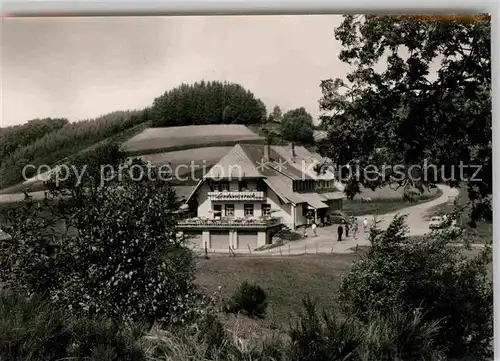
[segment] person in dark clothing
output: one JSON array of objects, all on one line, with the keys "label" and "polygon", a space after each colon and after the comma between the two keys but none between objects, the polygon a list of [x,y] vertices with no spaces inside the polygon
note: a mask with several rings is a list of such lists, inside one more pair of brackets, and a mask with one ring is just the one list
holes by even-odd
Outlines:
[{"label": "person in dark clothing", "polygon": [[338,241],[341,242],[342,240],[343,229],[342,225],[339,225],[338,228]]},{"label": "person in dark clothing", "polygon": [[347,221],[345,222],[346,234],[346,239],[349,235],[349,222]]}]

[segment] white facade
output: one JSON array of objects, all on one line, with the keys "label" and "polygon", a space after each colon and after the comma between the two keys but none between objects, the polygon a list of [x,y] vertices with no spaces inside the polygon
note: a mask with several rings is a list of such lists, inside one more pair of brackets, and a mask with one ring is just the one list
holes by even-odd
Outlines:
[{"label": "white facade", "polygon": [[[306,224],[306,218],[303,212],[303,208],[302,204],[294,205],[290,203],[285,203],[280,200],[276,193],[267,186],[264,192],[265,196],[265,200],[254,201],[246,200],[240,200],[234,201],[230,200],[216,201],[210,199],[209,194],[212,190],[206,181],[199,189],[196,194],[198,202],[197,217],[204,218],[215,218],[214,206],[221,205],[222,217],[226,217],[226,205],[231,205],[235,208],[232,217],[237,218],[245,218],[245,205],[249,204],[253,204],[253,217],[262,217],[266,216],[262,212],[262,205],[269,205],[271,210],[271,216],[281,218],[283,224],[292,229]],[[229,181],[229,191],[239,191],[239,183],[237,180]],[[249,190],[256,189],[256,180],[247,180],[247,186]]]}]

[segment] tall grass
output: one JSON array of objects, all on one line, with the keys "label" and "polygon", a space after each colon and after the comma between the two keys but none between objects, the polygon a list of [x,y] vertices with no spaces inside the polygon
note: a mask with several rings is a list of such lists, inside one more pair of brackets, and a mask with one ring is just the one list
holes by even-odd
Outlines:
[{"label": "tall grass", "polygon": [[119,324],[110,320],[83,318],[76,318],[64,310],[54,307],[51,303],[36,296],[28,297],[3,291],[0,294],[0,360],[5,361],[45,361],[68,360],[109,361],[142,361],[146,360],[145,352],[139,342],[144,332],[141,326]]}]

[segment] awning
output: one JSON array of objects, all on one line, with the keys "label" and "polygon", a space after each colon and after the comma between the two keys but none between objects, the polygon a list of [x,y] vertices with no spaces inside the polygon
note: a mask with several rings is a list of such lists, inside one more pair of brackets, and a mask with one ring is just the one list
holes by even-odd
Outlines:
[{"label": "awning", "polygon": [[329,192],[321,193],[322,196],[328,200],[333,200],[342,199],[346,198],[346,197],[344,193],[339,191],[340,192]]},{"label": "awning", "polygon": [[329,206],[322,201],[326,200],[319,194],[315,193],[311,193],[307,194],[308,193],[304,193],[300,195],[307,203],[310,206],[315,209],[329,208]]}]

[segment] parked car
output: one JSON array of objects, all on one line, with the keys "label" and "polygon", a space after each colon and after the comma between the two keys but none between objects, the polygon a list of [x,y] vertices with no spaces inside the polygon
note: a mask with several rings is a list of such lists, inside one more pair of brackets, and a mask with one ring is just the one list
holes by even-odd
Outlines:
[{"label": "parked car", "polygon": [[445,227],[446,221],[444,217],[442,216],[432,216],[429,223],[429,229],[441,229]]},{"label": "parked car", "polygon": [[350,220],[351,216],[350,218],[348,215],[341,211],[334,211],[329,214],[329,219],[331,224],[338,224],[351,223]]}]

